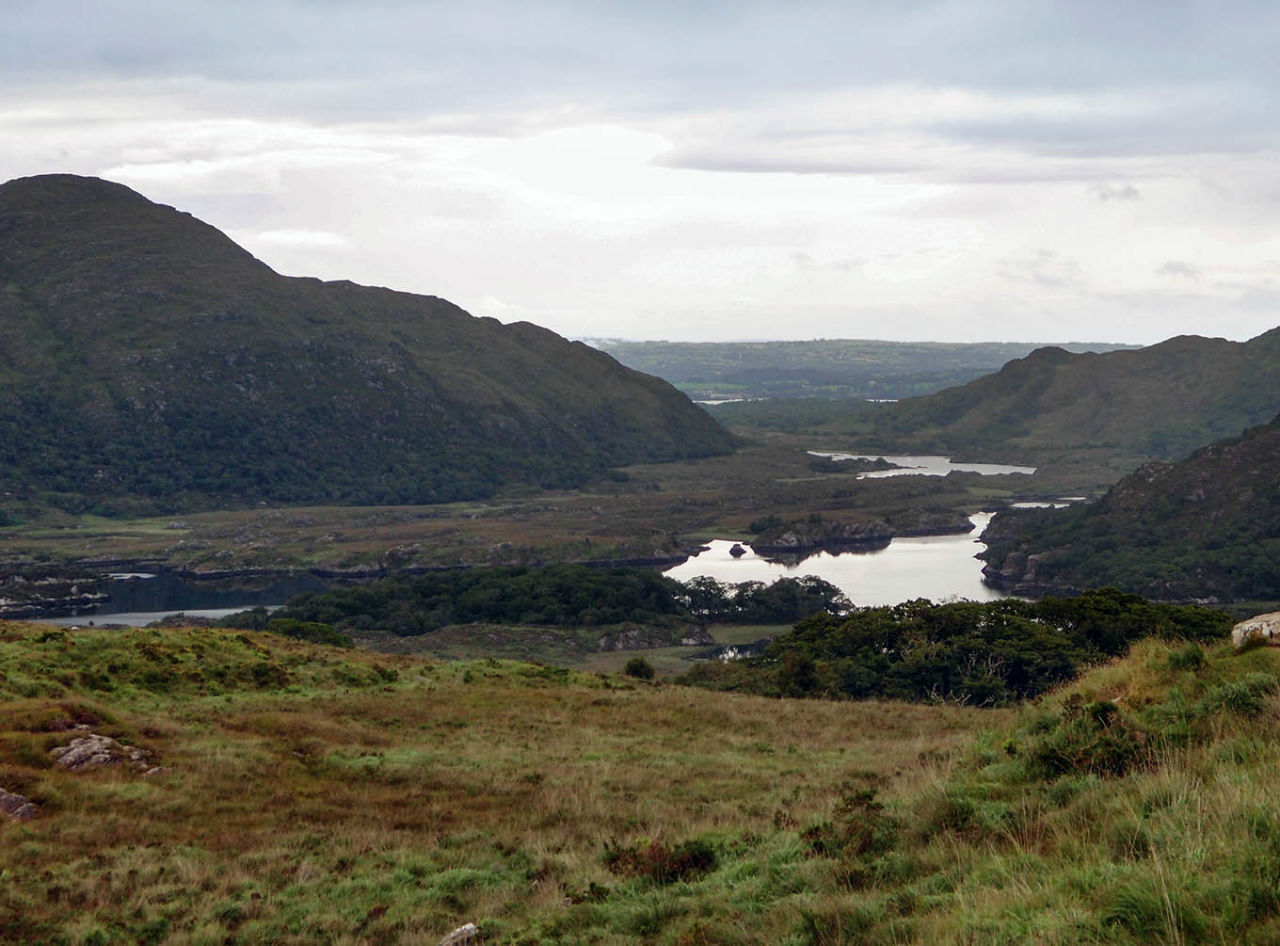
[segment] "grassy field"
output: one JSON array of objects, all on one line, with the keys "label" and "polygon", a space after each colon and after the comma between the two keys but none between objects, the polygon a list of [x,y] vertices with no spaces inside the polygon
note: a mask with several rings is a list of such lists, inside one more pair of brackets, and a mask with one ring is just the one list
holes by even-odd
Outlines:
[{"label": "grassy field", "polygon": [[[401,637],[385,632],[365,632],[358,637],[358,646],[385,653],[456,659],[502,658],[553,664],[591,673],[618,673],[631,658],[642,657],[654,668],[657,676],[663,678],[683,673],[691,667],[691,656],[715,645],[601,650],[598,645],[602,632],[614,629],[586,628],[576,629],[545,626],[518,627],[476,624],[446,627],[429,634]],[[707,630],[718,645],[743,644],[774,637],[792,628],[787,625],[711,625]]]},{"label": "grassy field", "polygon": [[[484,943],[834,944],[839,943],[1275,943],[1280,936],[1280,824],[1272,792],[1280,767],[1280,654],[1148,643],[1033,707],[997,713],[947,705],[773,701],[499,660],[452,662],[328,649],[257,634],[201,629],[68,632],[0,624],[0,788],[31,798],[40,811],[31,821],[0,821],[0,941],[69,943],[433,943],[464,921],[479,923]],[[82,773],[58,770],[47,751],[77,736],[76,724],[149,751],[149,777],[122,765]]]}]

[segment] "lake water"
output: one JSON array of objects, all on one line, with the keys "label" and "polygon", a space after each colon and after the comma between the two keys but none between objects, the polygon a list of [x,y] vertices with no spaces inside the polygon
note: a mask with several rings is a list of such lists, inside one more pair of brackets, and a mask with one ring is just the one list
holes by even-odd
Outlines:
[{"label": "lake water", "polygon": [[36,619],[35,623],[44,623],[61,625],[116,624],[142,626],[177,612],[199,617],[220,618],[234,612],[260,606],[277,607],[293,596],[305,591],[322,591],[330,584],[307,573],[260,580],[231,579],[210,581],[191,580],[170,574],[151,575],[133,573],[112,575],[103,590],[110,594],[110,601],[95,607],[82,609],[72,615]]},{"label": "lake water", "polygon": [[746,555],[735,559],[729,552],[735,542],[722,540],[709,542],[710,549],[663,573],[682,582],[703,575],[728,583],[759,581],[770,583],[782,577],[817,576],[837,586],[857,606],[888,606],[919,597],[939,601],[960,598],[978,601],[992,600],[1006,596],[982,583],[982,562],[973,557],[986,548],[977,539],[992,517],[988,512],[970,517],[976,528],[970,534],[895,538],[885,548],[874,551],[848,551],[835,554],[821,552],[793,566],[772,562],[748,549]]},{"label": "lake water", "polygon": [[[775,563],[750,551],[736,560],[730,553],[734,541],[716,540],[709,543],[710,549],[663,573],[682,581],[704,574],[729,584],[755,580],[769,583],[783,577],[815,575],[835,585],[857,606],[890,605],[921,597],[937,601],[958,598],[982,601],[1004,596],[981,582],[981,562],[973,557],[985,548],[977,539],[992,516],[982,513],[970,517],[976,528],[969,534],[896,538],[879,550],[851,550],[835,554],[820,552],[796,564]],[[172,575],[114,576],[108,587],[112,601],[74,615],[39,619],[35,622],[62,625],[119,624],[140,627],[177,612],[215,619],[256,606],[276,607],[298,592],[323,590],[326,583],[310,575],[292,576],[256,586],[242,581],[191,582]]]},{"label": "lake water", "polygon": [[807,451],[810,455],[827,458],[837,461],[859,459],[874,460],[880,457],[903,468],[859,473],[857,478],[884,478],[909,475],[944,476],[952,472],[971,472],[984,475],[1021,474],[1034,474],[1037,468],[1004,464],[955,462],[944,456],[922,455],[856,454],[818,451]]}]

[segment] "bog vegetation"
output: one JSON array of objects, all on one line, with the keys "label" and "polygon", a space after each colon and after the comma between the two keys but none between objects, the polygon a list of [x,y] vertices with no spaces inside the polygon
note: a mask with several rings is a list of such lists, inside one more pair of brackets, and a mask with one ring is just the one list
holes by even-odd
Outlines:
[{"label": "bog vegetation", "polygon": [[[0,821],[0,939],[13,942],[118,943],[431,943],[465,921],[478,923],[485,944],[675,944],[1272,943],[1280,937],[1280,819],[1274,811],[1273,773],[1280,764],[1280,654],[1267,648],[1234,655],[1227,644],[1141,640],[1127,656],[1016,712],[899,703],[777,700],[492,660],[445,664],[320,647],[269,634],[207,629],[65,631],[0,624],[0,787],[39,806],[30,821]],[[121,765],[80,773],[59,770],[49,752],[87,729],[147,750],[161,770],[145,777]]]}]

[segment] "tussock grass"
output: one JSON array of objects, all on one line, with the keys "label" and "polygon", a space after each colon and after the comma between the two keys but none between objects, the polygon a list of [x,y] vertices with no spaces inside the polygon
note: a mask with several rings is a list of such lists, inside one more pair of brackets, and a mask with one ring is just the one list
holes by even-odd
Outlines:
[{"label": "tussock grass", "polygon": [[[839,783],[858,774],[888,781],[938,764],[985,715],[976,711],[873,704],[804,704],[753,699],[500,660],[447,663],[318,647],[273,636],[204,629],[55,631],[0,624],[0,781],[43,806],[36,821],[1,825],[0,940],[69,942],[427,943],[468,919],[481,922],[488,942],[756,941],[766,930],[784,936],[796,923],[795,907],[829,872],[823,862],[809,857],[795,827],[823,816]],[[54,769],[46,749],[69,740],[78,722],[154,752],[164,771],[145,780],[122,769],[73,774]],[[609,846],[633,849],[659,865],[663,850],[690,859],[698,868],[609,870]]]},{"label": "tussock grass", "polygon": [[[34,821],[0,823],[0,941],[86,943],[431,943],[463,921],[479,922],[485,943],[550,944],[1272,943],[1280,940],[1280,821],[1271,790],[1280,774],[1280,653],[1142,642],[1126,657],[1019,711],[984,712],[952,706],[769,700],[497,660],[447,663],[318,647],[279,638],[205,629],[64,632],[0,624],[0,785],[43,806]],[[72,774],[53,768],[46,749],[72,737],[77,721],[154,752],[165,771],[146,779],[122,768]]]}]

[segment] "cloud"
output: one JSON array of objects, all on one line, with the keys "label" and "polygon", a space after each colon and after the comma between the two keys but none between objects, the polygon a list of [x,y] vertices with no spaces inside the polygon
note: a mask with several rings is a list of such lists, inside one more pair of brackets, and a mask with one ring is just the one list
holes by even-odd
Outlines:
[{"label": "cloud", "polygon": [[1178,260],[1168,260],[1157,269],[1156,273],[1160,275],[1192,280],[1203,280],[1203,274],[1201,270],[1192,264]]},{"label": "cloud", "polygon": [[1040,249],[1030,256],[1014,259],[1005,259],[1000,261],[999,270],[1004,277],[1016,281],[1032,283],[1038,286],[1050,289],[1075,288],[1083,284],[1081,268],[1078,261],[1061,256],[1057,253],[1046,249]]},{"label": "cloud", "polygon": [[1115,201],[1135,201],[1141,199],[1141,191],[1132,184],[1116,185],[1108,183],[1091,185],[1090,192],[1096,199],[1104,202]]}]

